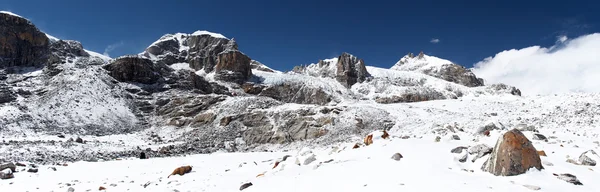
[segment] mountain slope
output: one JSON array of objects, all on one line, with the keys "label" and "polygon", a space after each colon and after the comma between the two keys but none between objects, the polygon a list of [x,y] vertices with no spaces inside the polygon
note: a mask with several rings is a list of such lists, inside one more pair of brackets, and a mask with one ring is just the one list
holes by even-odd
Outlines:
[{"label": "mountain slope", "polygon": [[448,60],[426,55],[421,52],[416,57],[411,53],[405,56],[398,61],[395,65],[390,68],[394,70],[419,72],[422,73],[439,78],[452,82],[466,86],[471,87],[483,86],[484,82],[482,78],[477,78],[470,70],[465,68],[462,66],[455,64]]}]

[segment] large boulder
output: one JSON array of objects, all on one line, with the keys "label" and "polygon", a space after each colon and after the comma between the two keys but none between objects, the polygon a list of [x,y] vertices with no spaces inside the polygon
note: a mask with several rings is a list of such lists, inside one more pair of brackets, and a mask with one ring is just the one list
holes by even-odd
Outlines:
[{"label": "large boulder", "polygon": [[154,63],[150,60],[145,58],[134,56],[124,56],[118,58],[114,61],[108,65],[104,66],[104,69],[108,70],[110,76],[121,82],[131,82],[147,84],[153,84],[157,82],[166,74],[172,71],[168,66],[162,65],[159,63]]},{"label": "large boulder", "polygon": [[497,176],[509,176],[523,174],[531,168],[535,168],[539,170],[543,169],[540,157],[536,149],[532,144],[530,140],[526,138],[522,132],[516,129],[512,129],[499,138],[489,158],[482,167],[483,171],[489,172]]},{"label": "large boulder", "polygon": [[248,79],[252,76],[252,71],[250,65],[251,59],[244,54],[236,50],[231,50],[226,52],[220,53],[218,56],[218,60],[217,64],[215,68],[216,75],[216,79],[229,82],[233,82],[238,84],[242,84]]},{"label": "large boulder", "polygon": [[0,68],[21,67],[39,67],[44,66],[47,62],[50,54],[48,37],[31,23],[31,22],[24,18],[6,13],[0,13]]},{"label": "large boulder", "polygon": [[343,54],[338,57],[338,61],[336,65],[336,80],[346,87],[350,87],[356,83],[364,82],[370,75],[366,69],[365,65],[363,60],[356,57],[350,54],[346,53],[341,53]]}]

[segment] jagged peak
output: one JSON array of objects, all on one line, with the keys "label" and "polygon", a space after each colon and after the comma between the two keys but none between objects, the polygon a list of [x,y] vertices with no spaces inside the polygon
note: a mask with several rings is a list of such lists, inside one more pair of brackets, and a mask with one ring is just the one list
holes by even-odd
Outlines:
[{"label": "jagged peak", "polygon": [[437,57],[424,54],[422,50],[416,57],[412,54],[414,53],[409,53],[400,59],[395,65],[390,68],[393,69],[398,69],[406,67],[427,66],[425,65],[439,66],[447,64],[453,64],[453,62],[448,60]]}]

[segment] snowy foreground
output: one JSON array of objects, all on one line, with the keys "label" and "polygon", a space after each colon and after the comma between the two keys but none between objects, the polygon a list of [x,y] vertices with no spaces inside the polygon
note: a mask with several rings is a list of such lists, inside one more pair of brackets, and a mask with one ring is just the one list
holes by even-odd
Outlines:
[{"label": "snowy foreground", "polygon": [[[570,144],[561,144],[554,142],[532,141],[536,149],[546,151],[548,157],[541,157],[545,167],[543,171],[532,169],[524,175],[506,177],[494,176],[479,169],[488,156],[472,162],[473,155],[464,163],[457,161],[457,155],[449,152],[457,146],[473,146],[472,138],[479,138],[479,142],[493,146],[502,132],[497,130],[488,137],[474,137],[464,134],[459,136],[470,139],[456,140],[443,137],[439,143],[432,137],[402,139],[394,135],[388,140],[376,139],[372,145],[352,149],[354,142],[318,149],[283,152],[261,153],[216,153],[208,155],[193,155],[185,157],[140,159],[130,159],[101,162],[80,162],[72,163],[67,166],[41,166],[38,173],[17,172],[14,179],[0,181],[0,191],[67,191],[72,188],[76,191],[97,191],[101,185],[109,191],[239,191],[242,184],[249,182],[254,184],[243,191],[309,191],[313,192],[322,191],[469,191],[530,191],[538,186],[540,191],[600,191],[600,170],[596,167],[577,165],[565,162],[566,157],[576,158],[587,149],[594,149],[598,150],[598,146],[584,140],[575,140]],[[584,186],[577,186],[558,179],[551,173],[570,173],[577,176]],[[176,175],[166,178],[175,168],[186,165],[194,166],[192,172],[182,176]],[[296,165],[296,159],[302,164],[313,154],[316,159],[307,165]],[[391,159],[392,155],[398,152],[404,157],[398,161]],[[274,168],[275,161],[281,161],[285,155],[292,155]],[[528,138],[532,137],[532,132],[524,132]]]}]

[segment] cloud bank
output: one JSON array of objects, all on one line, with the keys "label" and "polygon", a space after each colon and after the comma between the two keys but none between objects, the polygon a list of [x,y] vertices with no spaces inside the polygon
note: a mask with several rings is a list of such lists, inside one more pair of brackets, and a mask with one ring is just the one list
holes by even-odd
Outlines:
[{"label": "cloud bank", "polygon": [[111,45],[108,45],[105,49],[103,55],[109,57],[111,56],[108,54],[117,48],[120,47],[124,45],[124,44],[122,41]]},{"label": "cloud bank", "polygon": [[585,35],[573,39],[569,39],[565,36],[558,37],[556,45],[549,48],[537,46],[533,46],[521,49],[514,49],[503,51],[492,57],[489,57],[475,64],[472,70],[478,76],[485,79],[486,84],[499,83],[505,83],[519,88],[524,95],[547,94],[571,92],[600,92],[600,33]]},{"label": "cloud bank", "polygon": [[430,44],[431,43],[435,44],[440,42],[440,39],[439,39],[434,38],[430,40]]}]

